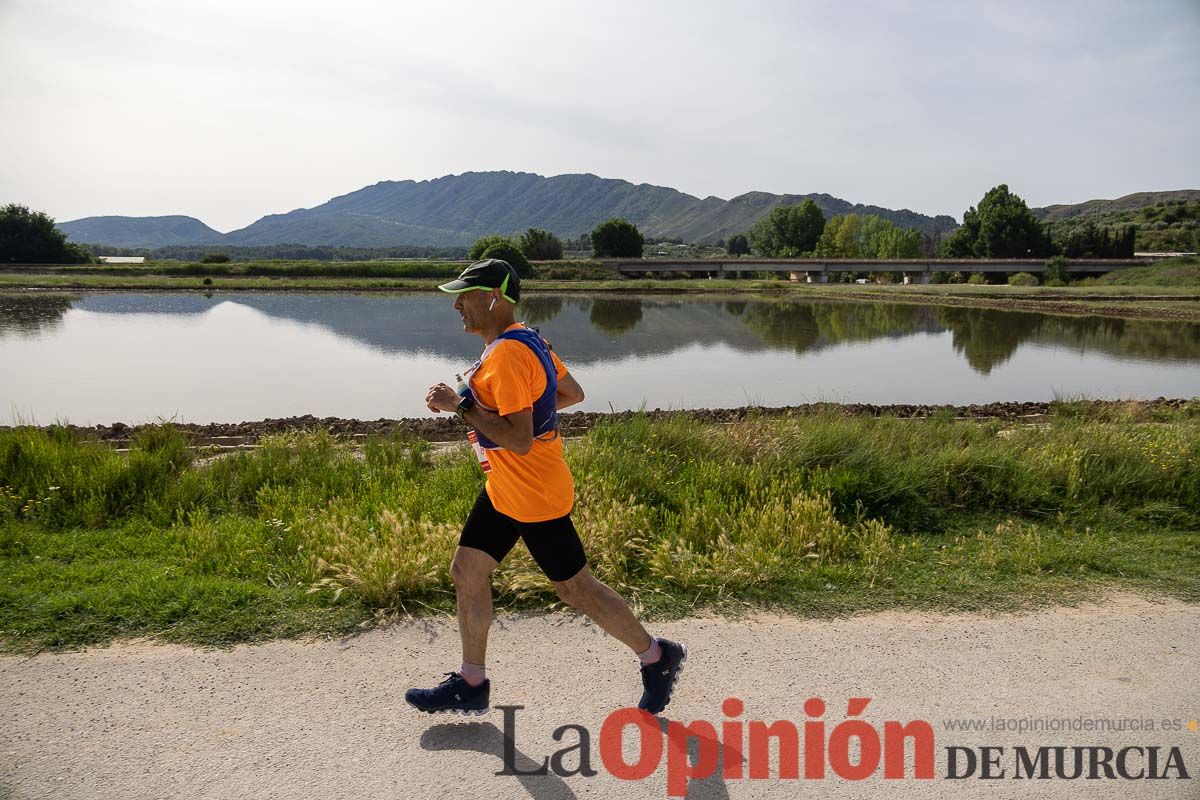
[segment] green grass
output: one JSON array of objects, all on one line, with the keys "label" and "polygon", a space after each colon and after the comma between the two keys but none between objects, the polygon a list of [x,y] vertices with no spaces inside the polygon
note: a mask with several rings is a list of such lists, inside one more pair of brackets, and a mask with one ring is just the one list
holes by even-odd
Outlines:
[{"label": "green grass", "polygon": [[[425,290],[457,274],[464,264],[458,262],[414,261],[397,262],[254,261],[219,264],[153,262],[137,265],[50,265],[27,272],[0,272],[0,286],[25,287],[240,289],[284,288]],[[1083,280],[1064,287],[947,284],[925,285],[794,284],[786,280],[786,274],[717,279],[677,277],[634,278],[617,275],[594,260],[576,260],[536,263],[534,277],[527,280],[529,288],[563,290],[741,290],[805,291],[809,293],[868,294],[872,293],[1011,297],[1066,297],[1082,295],[1128,294],[1128,287],[1135,286],[1150,295],[1196,294],[1200,287],[1200,261],[1185,257],[1115,272],[1099,278]]]},{"label": "green grass", "polygon": [[1192,256],[1185,256],[1164,260],[1154,264],[1111,273],[1083,282],[1084,286],[1105,287],[1115,286],[1126,287],[1187,287],[1195,291],[1200,291],[1200,257]]},{"label": "green grass", "polygon": [[[579,489],[575,517],[595,571],[645,613],[665,615],[770,607],[810,614],[840,614],[880,608],[993,609],[1072,600],[1118,586],[1200,601],[1200,406],[1146,418],[1138,406],[1099,412],[1087,403],[1062,403],[1050,424],[1005,429],[1004,423],[827,416],[751,421],[726,427],[642,417],[600,425],[567,449]],[[321,432],[270,437],[257,449],[201,464],[170,426],[142,431],[128,455],[74,437],[61,428],[25,428],[0,432],[0,640],[11,650],[81,646],[139,634],[204,645],[350,631],[390,613],[452,609],[449,556],[482,479],[469,451],[433,457],[428,443],[396,436],[369,440],[360,451]],[[557,602],[551,588],[522,547],[494,575],[499,606],[512,608],[548,607]]]},{"label": "green grass", "polygon": [[[1200,286],[1178,285],[1131,285],[1083,281],[1066,287],[947,284],[904,285],[798,284],[783,279],[739,278],[710,279],[700,278],[619,278],[608,279],[530,279],[523,284],[529,291],[716,292],[771,292],[813,296],[880,299],[933,298],[948,297],[987,300],[1024,299],[1101,299],[1108,298],[1195,297],[1200,296]],[[0,273],[0,288],[161,289],[214,290],[278,290],[282,289],[352,291],[357,290],[432,291],[445,278],[294,277],[242,276],[205,278],[146,274],[125,275]]]},{"label": "green grass", "polygon": [[[444,280],[458,276],[468,261],[396,261],[374,260],[345,262],[308,260],[261,260],[255,261],[216,263],[161,261],[150,261],[139,264],[71,264],[30,268],[37,274],[69,275],[76,277],[179,277],[244,278],[248,277],[344,279],[349,278],[382,278],[386,279],[433,278]],[[613,277],[614,271],[593,260],[562,260],[554,262],[539,262],[534,265],[534,277],[557,279],[600,279]]]}]

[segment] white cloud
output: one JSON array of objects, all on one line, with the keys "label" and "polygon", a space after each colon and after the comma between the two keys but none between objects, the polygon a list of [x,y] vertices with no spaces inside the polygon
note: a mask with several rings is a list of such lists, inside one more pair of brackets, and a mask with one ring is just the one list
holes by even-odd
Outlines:
[{"label": "white cloud", "polygon": [[397,3],[203,2],[0,0],[0,149],[0,201],[24,202],[62,219],[98,214],[191,214],[223,231],[386,179],[423,179],[470,170],[511,169],[553,174],[585,171],[725,198],[751,190],[830,193],[854,201],[958,215],[994,183],[1005,182],[1035,205],[1200,184],[1200,160],[1192,143],[1200,118],[1200,61],[1192,46],[1200,29],[1195,3],[787,3]]}]

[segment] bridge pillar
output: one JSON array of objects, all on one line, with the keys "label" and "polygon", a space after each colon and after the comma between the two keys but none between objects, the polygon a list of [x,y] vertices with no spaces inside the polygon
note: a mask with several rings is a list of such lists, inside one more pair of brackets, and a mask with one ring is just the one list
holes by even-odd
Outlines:
[{"label": "bridge pillar", "polygon": [[930,284],[930,274],[927,272],[904,272],[903,284]]}]

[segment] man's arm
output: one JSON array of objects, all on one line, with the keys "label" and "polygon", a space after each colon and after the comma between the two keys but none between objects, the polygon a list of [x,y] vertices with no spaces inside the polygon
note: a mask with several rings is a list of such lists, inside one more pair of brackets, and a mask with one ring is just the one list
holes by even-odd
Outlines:
[{"label": "man's arm", "polygon": [[584,393],[581,387],[569,372],[558,378],[556,400],[556,409],[559,410],[578,403],[584,399]]},{"label": "man's arm", "polygon": [[532,408],[502,416],[496,412],[491,412],[476,405],[462,416],[470,425],[480,431],[489,439],[506,449],[521,455],[527,454],[532,447],[533,439],[533,421]]},{"label": "man's arm", "polygon": [[[501,416],[496,412],[485,410],[477,405],[464,414],[464,418],[470,425],[483,433],[486,437],[499,445],[520,455],[528,453],[532,446],[533,438],[533,417],[531,408]],[[430,387],[425,401],[431,411],[453,413],[461,399],[454,389],[443,383]]]}]

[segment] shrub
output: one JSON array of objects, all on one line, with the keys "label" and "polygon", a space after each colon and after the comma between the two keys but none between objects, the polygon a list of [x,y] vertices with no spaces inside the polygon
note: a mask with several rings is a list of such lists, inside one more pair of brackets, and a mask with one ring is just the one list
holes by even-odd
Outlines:
[{"label": "shrub", "polygon": [[1048,285],[1051,280],[1060,281],[1063,286],[1068,280],[1068,272],[1069,260],[1064,256],[1056,256],[1048,261],[1045,266],[1045,270],[1043,274],[1044,279]]},{"label": "shrub", "polygon": [[27,207],[13,203],[0,206],[0,262],[31,263],[94,263],[95,259],[88,247],[68,241],[66,235],[56,227],[53,219],[43,212],[32,211]]},{"label": "shrub", "polygon": [[470,260],[475,261],[493,258],[503,260],[510,264],[522,279],[534,276],[534,270],[525,254],[517,243],[512,238],[496,234],[482,237],[473,244],[469,252]]},{"label": "shrub", "polygon": [[987,282],[985,276],[981,273],[972,273],[966,282],[971,285],[986,285]]},{"label": "shrub", "polygon": [[1008,280],[1008,284],[1012,286],[1036,286],[1040,283],[1035,276],[1027,272],[1019,272],[1009,276]]},{"label": "shrub", "polygon": [[468,256],[471,261],[477,261],[483,258],[483,254],[487,249],[495,244],[507,243],[514,244],[511,238],[498,234],[492,234],[480,238],[473,244],[468,253]]},{"label": "shrub", "polygon": [[501,259],[510,264],[521,278],[528,278],[533,276],[534,272],[532,265],[517,245],[510,241],[491,245],[482,255],[482,259]]},{"label": "shrub", "polygon": [[745,255],[750,253],[750,244],[747,236],[743,234],[736,234],[730,237],[726,245],[727,252],[731,255]]},{"label": "shrub", "polygon": [[620,218],[612,218],[602,223],[592,231],[591,237],[594,253],[597,257],[618,257],[641,258],[645,239],[638,228],[628,221]]},{"label": "shrub", "polygon": [[200,263],[210,264],[215,263],[227,263],[231,261],[230,255],[223,253],[210,253],[203,256]]},{"label": "shrub", "polygon": [[824,232],[826,221],[822,212],[812,199],[807,199],[799,205],[777,207],[756,222],[749,232],[749,241],[754,251],[766,257],[777,258],[793,258],[814,250]]},{"label": "shrub", "polygon": [[571,265],[569,266],[547,266],[535,268],[535,277],[546,280],[614,280],[623,277],[619,272],[597,265]]},{"label": "shrub", "polygon": [[536,228],[530,228],[520,238],[518,245],[527,258],[531,260],[561,260],[563,256],[563,246],[560,240],[550,231]]}]

